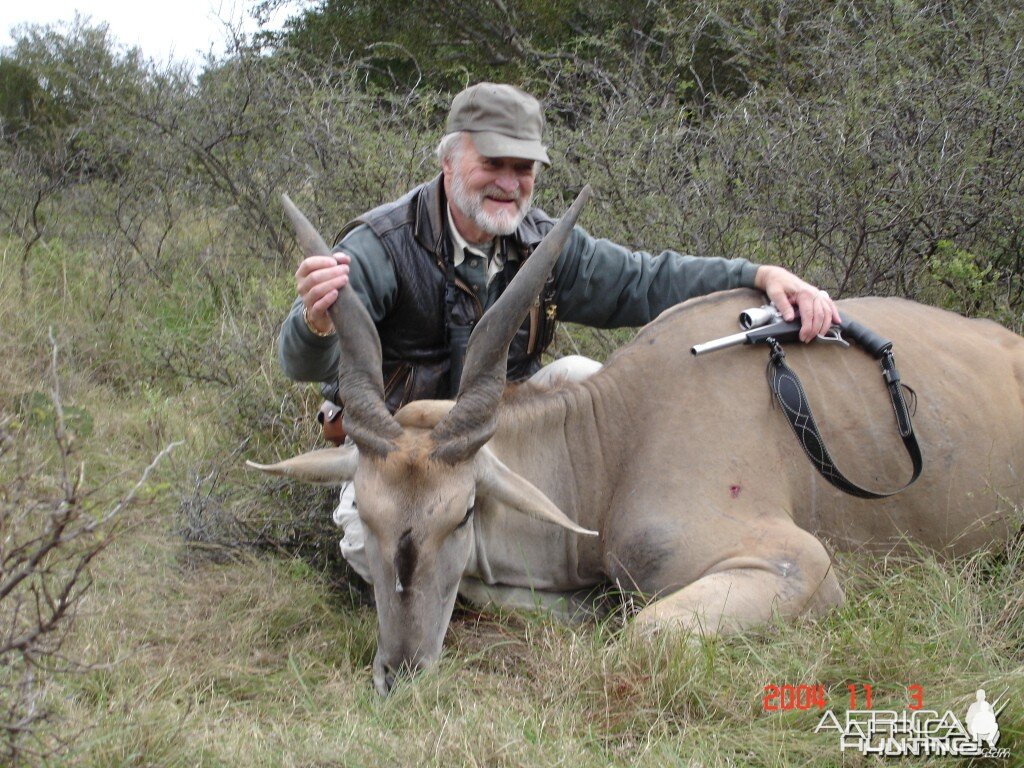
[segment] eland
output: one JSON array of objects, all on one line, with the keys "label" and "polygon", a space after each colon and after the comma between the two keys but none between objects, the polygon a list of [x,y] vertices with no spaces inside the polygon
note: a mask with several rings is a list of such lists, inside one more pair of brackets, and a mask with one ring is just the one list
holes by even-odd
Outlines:
[{"label": "eland", "polygon": [[[338,484],[354,479],[380,627],[372,678],[379,694],[389,693],[399,671],[422,669],[437,661],[458,593],[514,604],[525,594],[556,598],[609,583],[650,600],[632,620],[643,628],[673,627],[707,634],[736,632],[780,616],[820,615],[844,598],[825,543],[843,549],[890,551],[921,546],[954,556],[1005,541],[1019,526],[1024,487],[1024,339],[989,321],[973,320],[901,299],[852,299],[839,302],[840,310],[893,341],[903,378],[916,392],[915,424],[925,469],[912,488],[884,500],[867,500],[843,494],[824,481],[806,460],[764,385],[764,353],[748,346],[697,359],[688,353],[693,344],[722,334],[730,319],[759,299],[754,292],[742,289],[686,302],[660,315],[586,381],[504,386],[508,342],[537,296],[587,197],[588,187],[539,246],[473,332],[456,401],[418,401],[392,415],[384,404],[380,341],[367,312],[348,287],[330,309],[341,349],[340,388],[351,445],[315,451],[258,469],[309,482]],[[894,486],[910,473],[877,365],[863,352],[813,344],[790,350],[788,360],[803,378],[831,452],[847,475],[878,486]],[[311,224],[286,200],[286,206],[307,254],[330,252]]]}]

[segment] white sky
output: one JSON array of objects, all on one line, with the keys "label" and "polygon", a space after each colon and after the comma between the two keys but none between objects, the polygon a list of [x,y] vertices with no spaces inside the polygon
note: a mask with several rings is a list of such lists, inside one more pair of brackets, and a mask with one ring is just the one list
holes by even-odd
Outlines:
[{"label": "white sky", "polygon": [[[216,55],[224,54],[227,36],[224,21],[237,25],[247,32],[254,32],[258,26],[248,13],[256,0],[158,0],[154,2],[123,0],[0,0],[0,48],[12,44],[11,28],[22,23],[45,24],[73,20],[76,10],[83,16],[89,16],[93,25],[107,21],[112,36],[125,47],[139,47],[145,57],[165,62],[171,58],[199,63],[211,49]],[[282,14],[279,21],[283,21],[289,10],[295,11],[294,7]]]}]

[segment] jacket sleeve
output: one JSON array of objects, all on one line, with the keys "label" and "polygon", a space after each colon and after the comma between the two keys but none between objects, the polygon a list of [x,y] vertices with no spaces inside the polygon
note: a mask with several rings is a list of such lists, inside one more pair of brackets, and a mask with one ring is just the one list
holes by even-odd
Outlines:
[{"label": "jacket sleeve", "polygon": [[578,225],[573,231],[555,266],[556,298],[559,319],[602,328],[645,325],[668,308],[689,298],[736,287],[754,287],[754,277],[759,266],[744,259],[730,259],[684,255],[668,250],[656,255],[641,251],[631,251],[608,240],[594,238]]},{"label": "jacket sleeve", "polygon": [[[397,291],[397,281],[393,266],[376,235],[363,224],[350,232],[334,250],[348,253],[351,258],[349,284],[366,306],[373,321],[378,324],[387,314],[393,305]],[[339,349],[335,336],[320,337],[311,332],[303,319],[301,299],[296,298],[284,322],[279,336],[278,355],[283,372],[293,381],[331,381],[336,378],[339,364]]]}]

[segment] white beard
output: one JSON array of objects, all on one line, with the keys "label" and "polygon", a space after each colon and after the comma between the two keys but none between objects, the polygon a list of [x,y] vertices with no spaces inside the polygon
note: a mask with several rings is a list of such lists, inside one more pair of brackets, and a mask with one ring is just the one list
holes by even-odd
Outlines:
[{"label": "white beard", "polygon": [[490,186],[475,195],[469,191],[461,174],[454,173],[451,194],[453,204],[478,227],[489,234],[497,236],[511,235],[515,231],[528,212],[532,198],[532,194],[523,199],[521,190],[517,189],[512,197],[518,206],[515,213],[504,211],[492,214],[484,210],[484,199],[489,196],[499,199],[506,199],[507,195],[495,186]]}]

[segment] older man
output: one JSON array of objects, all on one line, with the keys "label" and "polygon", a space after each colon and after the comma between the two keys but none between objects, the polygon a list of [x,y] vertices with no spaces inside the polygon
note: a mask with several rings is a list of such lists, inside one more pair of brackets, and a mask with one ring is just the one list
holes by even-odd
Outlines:
[{"label": "older man", "polygon": [[[285,373],[294,380],[332,382],[337,375],[338,349],[328,311],[342,287],[349,283],[367,307],[381,338],[387,404],[393,410],[415,399],[452,397],[457,389],[465,345],[473,325],[499,295],[554,222],[541,210],[530,206],[539,167],[551,165],[542,137],[544,117],[538,100],[510,85],[479,83],[459,93],[453,101],[438,152],[442,173],[399,199],[363,214],[344,229],[334,254],[307,257],[295,272],[298,296],[280,334],[280,358]],[[798,309],[802,321],[801,340],[809,341],[841,319],[829,296],[780,267],[753,264],[745,260],[634,252],[575,227],[534,310],[511,343],[507,376],[512,382],[539,374],[541,354],[551,342],[557,318],[598,327],[640,326],[650,321],[665,309],[691,297],[742,286],[762,289],[789,320]],[[368,576],[361,558],[361,531],[348,492],[334,518],[346,531],[341,550],[363,577]],[[560,364],[559,375],[585,377],[599,365],[577,359]]]}]

